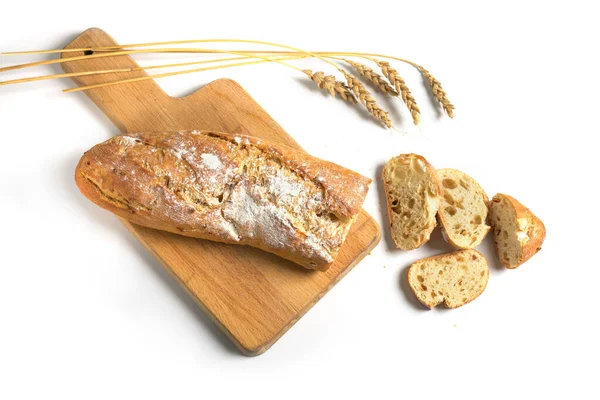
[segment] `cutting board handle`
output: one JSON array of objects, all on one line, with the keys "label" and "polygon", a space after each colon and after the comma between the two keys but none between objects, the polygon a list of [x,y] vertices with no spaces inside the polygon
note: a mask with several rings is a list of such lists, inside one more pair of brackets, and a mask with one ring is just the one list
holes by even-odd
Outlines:
[{"label": "cutting board handle", "polygon": [[[148,99],[164,99],[168,101],[173,99],[160,88],[153,79],[149,79],[137,82],[91,89],[86,93],[118,127],[122,131],[130,132],[139,131],[148,126],[148,121],[157,121],[156,130],[165,129],[165,119],[169,119],[163,107],[164,101],[148,101]],[[139,68],[138,64],[129,56],[114,56],[110,57],[92,57],[88,60],[80,60],[63,63],[63,69],[67,72],[77,72],[114,69]],[[91,28],[85,31],[65,47],[65,49],[113,46],[120,46],[110,35],[98,28]],[[140,69],[135,71],[106,74],[83,76],[73,78],[78,87],[138,77],[147,77],[148,75],[144,70]],[[144,98],[132,96],[132,91],[122,89],[127,85],[136,85],[136,93],[145,93]],[[78,52],[61,53],[61,57],[65,58],[85,55],[93,56],[82,51]],[[123,107],[125,96],[127,107]],[[122,121],[128,121],[126,126]]]}]

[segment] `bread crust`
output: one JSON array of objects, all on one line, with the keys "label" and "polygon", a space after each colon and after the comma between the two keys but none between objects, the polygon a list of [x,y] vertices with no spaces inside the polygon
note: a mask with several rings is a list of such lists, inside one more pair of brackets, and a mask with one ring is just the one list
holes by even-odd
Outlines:
[{"label": "bread crust", "polygon": [[[479,252],[473,249],[462,249],[456,251],[426,258],[414,262],[409,269],[408,274],[408,279],[409,285],[417,298],[420,302],[429,308],[432,309],[443,302],[449,308],[457,308],[469,303],[481,295],[486,289],[489,278],[489,266],[485,257]],[[476,292],[469,298],[462,302],[455,304],[450,304],[447,298],[442,298],[438,301],[429,301],[424,297],[419,295],[421,289],[414,284],[419,282],[411,276],[418,273],[418,266],[425,262],[438,261],[444,261],[448,260],[452,262],[457,262],[457,257],[462,256],[468,259],[473,256],[474,254],[485,262],[485,274],[481,277],[483,284],[480,290]]]},{"label": "bread crust", "polygon": [[[351,225],[360,211],[368,190],[370,179],[336,164],[313,157],[302,151],[249,136],[208,131],[182,131],[157,133],[137,133],[118,135],[84,153],[75,171],[75,181],[82,194],[99,206],[135,224],[187,236],[226,243],[250,245],[278,255],[310,269],[326,270],[333,261]],[[315,223],[324,227],[313,232],[304,228]],[[317,208],[324,215],[313,215]]]},{"label": "bread crust", "polygon": [[[499,193],[494,196],[492,200],[503,197],[508,200],[511,205],[517,221],[524,219],[527,221],[527,235],[529,239],[525,245],[521,245],[522,251],[521,257],[518,263],[514,265],[511,265],[505,262],[500,255],[500,250],[496,241],[495,244],[497,254],[501,262],[509,269],[515,269],[530,259],[535,254],[540,251],[546,235],[546,231],[544,223],[526,207],[510,195]],[[491,221],[493,225],[495,221]]]},{"label": "bread crust", "polygon": [[[437,187],[439,197],[443,196],[444,191],[435,169],[423,156],[413,153],[409,153],[407,154],[402,154],[393,158],[386,163],[386,165],[390,163],[395,159],[400,157],[415,158],[421,161],[426,167],[428,174]],[[385,193],[389,223],[391,228],[393,222],[393,211],[390,197],[388,194],[390,188],[385,179],[385,168],[383,168],[381,177],[382,179]],[[406,246],[400,242],[394,233],[392,231],[392,236],[397,248],[404,250],[413,250],[420,247],[429,240],[431,232],[434,230],[437,223],[437,219],[429,232],[429,236],[412,246]],[[437,210],[434,210],[434,215],[437,215]]]}]

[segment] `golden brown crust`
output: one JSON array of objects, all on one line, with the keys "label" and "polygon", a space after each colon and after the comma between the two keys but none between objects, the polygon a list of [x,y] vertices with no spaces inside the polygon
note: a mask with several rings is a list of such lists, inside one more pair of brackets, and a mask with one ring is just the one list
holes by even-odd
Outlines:
[{"label": "golden brown crust", "polygon": [[75,180],[83,195],[98,205],[133,223],[182,235],[227,243],[245,244],[263,249],[311,269],[326,270],[337,254],[352,223],[361,209],[371,180],[335,164],[313,157],[303,152],[248,136],[210,132],[187,131],[176,132],[123,134],[96,146],[84,154],[75,170]]},{"label": "golden brown crust", "polygon": [[[390,160],[386,165],[393,161],[396,158],[400,157],[415,158],[419,160],[424,164],[431,179],[434,182],[438,189],[438,196],[443,196],[444,192],[443,187],[437,175],[436,170],[423,156],[413,153],[402,154]],[[393,223],[393,214],[391,198],[388,194],[391,186],[386,182],[385,175],[385,167],[382,170],[382,178],[384,190],[386,194],[386,202],[390,228]],[[396,235],[392,232],[392,236],[397,248],[404,250],[413,250],[421,246],[429,240],[429,237],[425,238],[414,245],[409,247],[398,242]],[[431,233],[437,223],[437,219],[429,233]],[[437,209],[432,213],[437,214]]]},{"label": "golden brown crust", "polygon": [[[494,199],[503,197],[510,202],[514,210],[517,221],[525,219],[527,222],[527,236],[529,239],[522,248],[522,254],[518,264],[510,265],[500,257],[501,262],[509,269],[515,269],[530,259],[534,255],[541,250],[542,245],[545,239],[546,231],[545,226],[542,221],[527,208],[514,198],[509,195],[499,193],[494,196]],[[496,246],[497,254],[500,255],[500,249]]]}]

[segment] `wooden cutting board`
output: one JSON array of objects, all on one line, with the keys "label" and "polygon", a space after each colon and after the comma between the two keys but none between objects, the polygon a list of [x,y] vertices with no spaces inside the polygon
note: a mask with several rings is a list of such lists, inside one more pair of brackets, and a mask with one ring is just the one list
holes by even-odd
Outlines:
[{"label": "wooden cutting board", "polygon": [[[235,344],[245,355],[257,355],[263,353],[276,341],[379,242],[381,235],[377,223],[363,210],[351,229],[336,261],[327,272],[309,271],[271,254],[245,246],[236,246],[189,238],[138,226],[122,220],[125,225]],[[301,149],[299,145],[234,81],[220,78],[185,98],[170,97],[152,80],[93,89],[85,92],[122,132],[201,129],[251,135]],[[98,58],[91,58],[62,64],[65,72],[74,72],[139,67],[129,55]],[[80,48],[118,45],[111,37],[100,29],[93,28],[84,32],[65,48]],[[143,70],[125,73],[78,77],[73,80],[80,86],[148,75]],[[81,56],[84,52],[62,53],[63,57]]]}]

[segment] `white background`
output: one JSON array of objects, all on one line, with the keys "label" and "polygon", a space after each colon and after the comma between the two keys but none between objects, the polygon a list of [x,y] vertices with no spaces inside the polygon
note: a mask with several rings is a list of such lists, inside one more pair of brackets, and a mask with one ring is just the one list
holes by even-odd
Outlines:
[{"label": "white background", "polygon": [[[115,218],[80,196],[71,175],[82,152],[118,132],[109,120],[82,94],[61,94],[61,89],[74,86],[69,80],[0,87],[1,182],[0,279],[0,399],[192,398],[447,398],[598,398],[599,342],[597,291],[600,274],[596,236],[599,79],[597,13],[584,2],[384,2],[362,4],[314,2],[241,3],[217,2],[97,2],[19,2],[2,4],[0,31],[0,51],[63,47],[81,31],[92,26],[101,27],[122,43],[199,38],[244,38],[274,41],[313,50],[356,50],[392,54],[422,63],[440,80],[457,110],[454,121],[439,115],[415,69],[396,63],[423,111],[421,129],[413,128],[400,101],[380,103],[390,110],[400,132],[385,130],[342,102],[316,91],[296,72],[274,64],[196,74],[159,81],[171,95],[186,95],[219,77],[235,78],[311,154],[342,164],[376,180],[364,207],[386,228],[378,171],[387,159],[402,152],[420,152],[436,166],[460,168],[477,179],[491,196],[498,192],[512,194],[544,220],[548,233],[542,252],[515,271],[499,266],[489,238],[479,248],[490,261],[491,275],[487,289],[476,301],[456,310],[426,310],[416,303],[404,280],[408,265],[417,259],[451,250],[435,233],[431,242],[415,252],[392,251],[386,229],[381,244],[264,355],[254,358],[242,357]],[[60,68],[44,68],[0,75],[1,80],[36,74],[60,73]],[[35,59],[1,57],[1,65]],[[297,63],[332,72],[325,64]],[[142,64],[166,58],[138,57]]]}]

